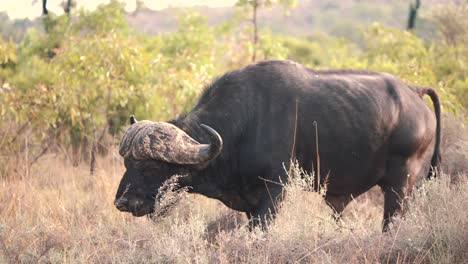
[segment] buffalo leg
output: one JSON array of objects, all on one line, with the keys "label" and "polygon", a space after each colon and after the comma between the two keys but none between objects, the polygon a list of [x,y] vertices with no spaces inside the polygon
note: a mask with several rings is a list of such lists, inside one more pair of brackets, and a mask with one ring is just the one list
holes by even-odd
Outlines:
[{"label": "buffalo leg", "polygon": [[283,198],[283,187],[274,186],[271,184],[267,184],[264,188],[261,195],[265,198],[261,200],[264,201],[260,205],[253,209],[249,212],[247,212],[247,216],[250,222],[250,228],[255,228],[253,227],[260,226],[263,230],[267,227],[269,222],[275,218],[278,209],[281,201]]},{"label": "buffalo leg", "polygon": [[393,217],[402,213],[402,204],[404,199],[404,195],[403,191],[401,187],[392,188],[388,187],[383,187],[384,195],[384,205],[383,228],[384,232],[388,231]]},{"label": "buffalo leg", "polygon": [[413,186],[415,179],[414,171],[409,164],[411,164],[410,159],[406,159],[402,157],[394,157],[389,160],[387,164],[387,173],[379,184],[384,193],[384,205],[383,228],[384,233],[389,230],[389,226],[393,217],[402,213],[404,208],[404,204]]},{"label": "buffalo leg", "polygon": [[326,194],[325,199],[326,202],[331,208],[334,212],[334,216],[337,221],[341,218],[341,214],[348,204],[352,199],[351,195],[338,195]]}]

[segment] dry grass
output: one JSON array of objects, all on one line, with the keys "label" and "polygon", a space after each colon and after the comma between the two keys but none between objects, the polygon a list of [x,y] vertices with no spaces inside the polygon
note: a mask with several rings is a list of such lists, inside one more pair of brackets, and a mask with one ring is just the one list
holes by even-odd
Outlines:
[{"label": "dry grass", "polygon": [[468,243],[467,211],[468,203],[468,181],[465,176],[452,185],[449,176],[445,175],[436,181],[428,182],[417,192],[405,220],[396,222],[392,232],[388,234],[381,234],[382,207],[373,202],[372,195],[363,196],[347,208],[343,221],[337,224],[331,216],[331,211],[324,203],[320,194],[300,191],[304,188],[302,181],[296,180],[287,187],[287,199],[281,209],[278,217],[267,232],[259,230],[250,233],[246,227],[246,219],[242,214],[229,210],[217,201],[190,194],[166,217],[155,223],[145,218],[137,218],[118,212],[112,205],[114,194],[123,171],[120,158],[112,157],[99,160],[96,176],[90,177],[87,166],[73,167],[67,162],[53,156],[47,156],[31,168],[30,176],[2,181],[0,188],[0,262],[33,262],[98,263],[121,262],[139,263],[143,262],[250,263],[277,263],[290,262],[335,263],[466,263]]},{"label": "dry grass", "polygon": [[0,263],[146,263],[290,263],[294,262],[307,263],[468,263],[468,186],[466,150],[466,131],[462,126],[461,130],[451,129],[444,138],[445,167],[450,173],[430,182],[426,182],[415,192],[405,219],[396,221],[391,232],[386,234],[381,234],[382,198],[377,188],[363,195],[349,205],[341,222],[335,223],[328,208],[319,193],[303,192],[304,183],[296,178],[287,188],[287,197],[276,220],[271,225],[268,231],[256,230],[249,233],[245,215],[228,209],[219,202],[196,195],[188,195],[165,217],[156,222],[122,213],[114,208],[113,199],[124,168],[120,157],[110,155],[98,160],[96,174],[91,177],[86,163],[74,168],[69,160],[60,156],[45,155],[30,168],[24,168],[18,160],[14,174],[0,180]]},{"label": "dry grass", "polygon": [[468,128],[465,123],[468,119],[468,115],[461,115],[458,117],[448,114],[442,115],[442,132],[441,145],[442,165],[442,169],[448,174],[452,175],[453,180],[456,180],[461,175],[468,173]]}]

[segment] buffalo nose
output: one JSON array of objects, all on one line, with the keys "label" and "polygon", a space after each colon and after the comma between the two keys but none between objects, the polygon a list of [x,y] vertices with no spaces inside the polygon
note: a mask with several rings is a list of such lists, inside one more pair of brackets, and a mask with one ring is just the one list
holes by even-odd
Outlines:
[{"label": "buffalo nose", "polygon": [[127,210],[128,206],[128,202],[129,202],[127,198],[123,197],[119,197],[121,198],[116,199],[114,203],[117,209],[118,209],[122,211],[123,211]]}]

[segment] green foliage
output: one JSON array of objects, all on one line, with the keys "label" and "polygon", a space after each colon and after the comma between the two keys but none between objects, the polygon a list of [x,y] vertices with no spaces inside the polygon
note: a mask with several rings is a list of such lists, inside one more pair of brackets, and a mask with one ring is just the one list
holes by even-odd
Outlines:
[{"label": "green foliage", "polygon": [[[108,133],[116,136],[127,124],[129,115],[134,114],[140,119],[165,120],[172,118],[190,109],[205,85],[215,76],[224,72],[250,63],[253,49],[251,24],[244,23],[245,14],[214,27],[208,25],[206,17],[186,10],[180,10],[177,31],[151,36],[138,33],[129,28],[121,3],[113,1],[107,5],[102,5],[92,12],[82,10],[71,17],[50,15],[46,20],[47,33],[31,28],[18,46],[11,42],[0,41],[0,120],[14,122],[16,129],[0,142],[0,146],[5,149],[1,142],[11,142],[22,127],[27,126],[31,130],[31,141],[39,143],[52,138],[62,146],[84,147],[93,139],[95,129],[99,138]],[[428,85],[436,88],[442,99],[444,111],[460,112],[468,109],[468,71],[466,63],[468,59],[463,35],[457,36],[457,43],[442,41],[431,43],[425,42],[411,33],[373,23],[365,30],[354,33],[358,43],[324,34],[317,33],[303,39],[275,34],[267,30],[260,30],[260,37],[256,49],[258,59],[292,59],[314,68],[328,68],[332,67],[359,68],[392,73],[410,84]],[[0,133],[6,129],[8,122],[0,122]],[[238,4],[251,4],[248,0]],[[261,2],[266,4],[274,1]]]},{"label": "green foliage", "polygon": [[92,139],[96,127],[98,138],[109,132],[115,136],[127,123],[128,116],[133,113],[138,117],[158,120],[171,118],[190,109],[204,84],[209,82],[214,75],[226,70],[230,63],[217,59],[225,53],[225,47],[235,45],[235,39],[227,37],[231,27],[223,25],[217,28],[209,27],[205,17],[189,12],[182,12],[179,21],[179,29],[173,33],[151,37],[138,34],[130,29],[126,22],[121,4],[113,3],[101,6],[94,12],[80,12],[78,16],[69,21],[66,16],[50,17],[51,23],[47,35],[31,30],[19,45],[19,59],[15,74],[7,79],[12,88],[4,93],[5,103],[1,107],[1,112],[13,119],[19,124],[26,124],[34,130],[34,140],[39,141],[52,137],[57,137],[58,143],[66,146],[85,147]]},{"label": "green foliage", "polygon": [[[130,39],[116,33],[98,37],[76,38],[72,37],[65,42],[60,51],[54,58],[52,62],[56,66],[54,74],[58,78],[54,84],[59,97],[63,98],[57,106],[61,115],[57,121],[62,122],[74,128],[74,131],[84,132],[90,134],[93,125],[97,126],[110,125],[111,132],[115,133],[119,130],[123,119],[119,114],[121,110],[129,108],[134,110],[139,98],[144,97],[145,90],[149,85],[152,64],[149,58],[142,52],[143,48],[136,39]],[[116,127],[111,126],[116,123],[120,125]]]},{"label": "green foliage", "polygon": [[31,30],[19,46],[19,60],[15,75],[8,80],[12,89],[6,93],[7,103],[2,104],[2,113],[9,114],[20,124],[29,124],[35,131],[34,136],[38,141],[57,133],[70,136],[62,137],[62,143],[78,146],[82,142],[89,142],[95,126],[103,133],[109,131],[114,134],[120,131],[126,117],[121,116],[122,109],[136,110],[140,98],[144,97],[145,91],[151,85],[152,63],[141,41],[126,35],[128,28],[120,3],[112,2],[108,5],[101,6],[94,12],[88,13],[83,11],[77,18],[77,23],[71,25],[67,16],[46,16],[47,35]]},{"label": "green foliage", "polygon": [[14,71],[18,62],[18,58],[17,51],[16,47],[12,41],[6,42],[1,39],[0,40],[0,83],[5,82],[7,78],[8,78],[14,74]]},{"label": "green foliage", "polygon": [[289,50],[288,57],[314,68],[348,68],[367,69],[375,71],[391,73],[409,84],[425,85],[435,87],[441,97],[444,110],[456,113],[466,111],[468,107],[468,85],[467,81],[468,71],[466,46],[460,44],[454,47],[443,42],[427,43],[413,34],[409,32],[377,24],[373,24],[362,31],[362,42],[363,46],[359,48],[347,40],[321,35],[316,35],[305,40],[289,37],[283,37],[284,44]]},{"label": "green foliage", "polygon": [[439,29],[439,39],[443,39],[433,49],[434,56],[432,62],[434,66],[437,78],[444,84],[446,90],[452,94],[455,100],[459,101],[463,106],[464,110],[468,109],[468,19],[466,15],[468,11],[468,2],[463,1],[457,5],[450,3],[442,7],[433,10],[431,18]]},{"label": "green foliage", "polygon": [[462,62],[468,58],[460,56],[456,48],[448,47],[439,43],[428,45],[414,35],[408,32],[390,28],[386,28],[380,25],[373,25],[366,32],[366,42],[368,46],[365,51],[364,55],[370,69],[389,72],[401,78],[411,84],[416,84],[432,86],[438,88],[439,94],[442,98],[443,105],[448,110],[454,112],[462,111],[468,107],[467,101],[456,94],[466,89],[454,89],[453,86],[460,82],[466,83],[467,66]]},{"label": "green foliage", "polygon": [[88,11],[83,9],[79,11],[79,16],[80,20],[72,26],[74,31],[81,32],[87,34],[94,34],[98,32],[109,32],[117,30],[121,32],[125,32],[130,30],[128,23],[125,17],[125,12],[123,8],[123,3],[119,2],[116,0],[111,0],[109,4],[103,5],[104,4],[99,5],[97,9],[93,11]]},{"label": "green foliage", "polygon": [[206,18],[194,13],[184,12],[180,14],[178,31],[164,36],[155,37],[162,44],[157,54],[155,90],[151,95],[150,101],[158,103],[153,104],[149,104],[152,109],[153,117],[157,119],[165,118],[169,118],[188,109],[194,101],[198,93],[199,88],[205,83],[209,81],[215,72],[216,57],[218,51],[213,28],[208,27]]},{"label": "green foliage", "polygon": [[402,31],[397,29],[385,27],[378,24],[374,24],[367,29],[364,34],[367,47],[365,47],[364,58],[368,63],[369,67],[377,71],[389,72],[398,76],[403,79],[412,83],[427,84],[435,84],[435,79],[432,70],[430,66],[429,51],[426,47],[423,41],[407,31]]},{"label": "green foliage", "polygon": [[10,67],[16,64],[18,60],[16,52],[16,48],[13,42],[12,41],[6,42],[4,42],[1,38],[0,40],[0,67],[4,68],[6,67]]},{"label": "green foliage", "polygon": [[280,40],[280,37],[273,35],[270,31],[266,31],[262,33],[262,37],[260,40],[259,49],[260,55],[262,55],[264,60],[271,59],[286,59],[289,51],[283,44]]},{"label": "green foliage", "polygon": [[326,68],[331,66],[335,67],[344,61],[353,61],[356,67],[360,61],[357,57],[359,50],[351,43],[347,40],[333,37],[320,33],[309,36],[307,39],[301,39],[290,37],[284,37],[282,41],[285,47],[288,48],[288,58],[299,62],[313,68]]},{"label": "green foliage", "polygon": [[461,111],[466,111],[467,107],[466,92],[466,85],[467,67],[463,62],[468,57],[462,56],[459,48],[449,47],[440,43],[435,43],[429,44],[424,42],[412,33],[376,24],[372,24],[363,33],[363,38],[365,45],[360,52],[345,42],[342,47],[337,47],[337,51],[345,51],[341,57],[334,55],[333,59],[325,66],[339,68],[358,68],[390,73],[410,84],[424,85],[428,86],[435,87],[442,99],[442,103],[444,110],[457,113]]},{"label": "green foliage", "polygon": [[[263,30],[259,35],[258,24],[258,10],[265,7],[270,7],[274,5],[282,5],[285,13],[288,13],[292,7],[296,5],[296,0],[239,0],[236,4],[237,8],[235,16],[235,20],[242,25],[242,35],[245,35],[245,39],[248,39],[245,46],[252,55],[252,60],[265,59],[270,59],[274,58],[281,59],[286,58],[287,53],[287,49],[281,42],[279,37],[271,34],[270,30]],[[247,24],[241,23],[243,21],[247,21],[252,22]]]}]

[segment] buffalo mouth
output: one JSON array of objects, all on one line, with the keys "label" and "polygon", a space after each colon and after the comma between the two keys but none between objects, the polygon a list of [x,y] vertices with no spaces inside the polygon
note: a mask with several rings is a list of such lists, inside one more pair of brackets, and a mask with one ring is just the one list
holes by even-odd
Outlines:
[{"label": "buffalo mouth", "polygon": [[132,214],[132,215],[136,217],[140,217],[145,215],[152,214],[154,211],[154,200],[147,199],[143,199],[135,198],[129,199],[125,197],[122,197],[117,199],[114,203],[117,209],[123,212],[128,212]]},{"label": "buffalo mouth", "polygon": [[136,217],[141,217],[146,215],[150,215],[154,213],[154,210],[152,206],[151,207],[147,208],[149,207],[135,208],[135,209],[131,211],[132,215]]}]

